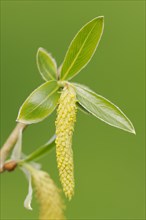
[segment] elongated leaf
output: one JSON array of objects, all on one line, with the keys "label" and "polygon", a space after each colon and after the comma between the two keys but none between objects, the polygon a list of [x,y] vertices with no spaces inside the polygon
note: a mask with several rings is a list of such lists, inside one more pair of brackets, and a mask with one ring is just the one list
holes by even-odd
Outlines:
[{"label": "elongated leaf", "polygon": [[79,110],[83,112],[84,114],[88,114],[89,116],[90,112],[85,109],[79,102],[77,102],[77,106]]},{"label": "elongated leaf", "polygon": [[73,83],[76,89],[77,97],[78,102],[93,115],[106,123],[110,125],[124,130],[135,134],[135,130],[131,122],[121,110],[115,105],[103,97],[99,95],[98,95],[87,87],[84,86],[76,83]]},{"label": "elongated leaf", "polygon": [[70,79],[76,75],[79,71],[85,67],[90,60],[94,53],[97,47],[99,42],[102,35],[104,23],[103,17],[96,17],[96,18],[92,20],[84,26],[83,27],[77,34],[71,43],[64,60],[61,71],[61,79],[64,80]]},{"label": "elongated leaf", "polygon": [[49,81],[43,84],[31,93],[31,94],[26,100],[20,109],[18,116],[17,121],[27,124],[36,123],[43,120],[44,119],[51,114],[57,105],[59,97],[60,96],[58,92],[58,85],[56,81]]},{"label": "elongated leaf", "polygon": [[22,164],[26,162],[35,161],[39,159],[45,155],[52,150],[55,145],[55,143],[56,135],[54,135],[47,143],[38,148],[33,152],[29,155],[27,156],[18,163]]},{"label": "elongated leaf", "polygon": [[57,67],[56,62],[52,57],[45,49],[41,48],[39,48],[37,54],[37,64],[39,71],[42,76],[44,80],[48,81],[50,80],[57,79]]}]

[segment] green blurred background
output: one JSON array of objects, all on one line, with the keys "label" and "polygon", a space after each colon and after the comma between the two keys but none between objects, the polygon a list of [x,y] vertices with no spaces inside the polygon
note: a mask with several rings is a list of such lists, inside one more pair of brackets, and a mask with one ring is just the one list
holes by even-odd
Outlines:
[{"label": "green blurred background", "polygon": [[[79,29],[87,22],[97,16],[105,15],[105,27],[103,36],[98,48],[93,58],[86,68],[77,76],[73,80],[87,85],[119,106],[131,120],[135,127],[137,134],[136,136],[117,129],[105,124],[94,117],[85,115],[79,111],[74,135],[73,144],[75,168],[75,178],[76,184],[75,195],[71,202],[66,201],[67,208],[66,215],[69,219],[145,219],[144,212],[145,171],[144,162],[145,111],[144,107],[145,99],[144,95],[145,61],[145,20],[144,1],[25,1],[11,1],[1,1],[2,18],[1,25],[2,32],[1,39],[2,52],[1,55],[1,88],[2,92],[1,101],[1,141],[3,143],[15,125],[15,120],[20,106],[26,98],[36,87],[40,85],[43,81],[37,69],[35,58],[38,47],[43,47],[50,51],[60,66],[70,42]],[[37,219],[38,213],[38,206],[35,200],[33,200],[33,212],[24,209],[23,204],[28,188],[27,182],[21,171],[17,170],[15,172],[9,173],[5,173],[1,175],[1,220],[16,219]],[[30,153],[51,137],[55,130],[54,123],[56,113],[53,113],[49,118],[38,124],[30,126],[25,132],[23,138],[23,149],[25,153]],[[55,182],[60,186],[56,164],[55,149],[50,154],[40,160],[44,170],[50,173]]]}]

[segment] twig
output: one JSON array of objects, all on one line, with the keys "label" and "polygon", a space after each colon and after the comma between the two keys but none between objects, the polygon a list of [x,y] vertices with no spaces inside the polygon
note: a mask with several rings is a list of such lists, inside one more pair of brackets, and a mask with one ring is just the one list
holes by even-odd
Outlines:
[{"label": "twig", "polygon": [[3,172],[3,169],[4,163],[9,153],[14,146],[17,141],[20,130],[22,130],[22,132],[27,125],[22,123],[18,123],[8,138],[2,147],[0,151],[0,172]]}]

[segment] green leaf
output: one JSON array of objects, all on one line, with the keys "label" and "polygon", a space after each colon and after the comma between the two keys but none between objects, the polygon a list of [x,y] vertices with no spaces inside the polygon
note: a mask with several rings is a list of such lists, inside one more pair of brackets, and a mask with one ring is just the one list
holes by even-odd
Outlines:
[{"label": "green leaf", "polygon": [[57,105],[59,97],[60,96],[58,92],[59,87],[57,83],[57,81],[49,81],[43,84],[31,93],[30,95],[23,104],[19,111],[17,121],[27,124],[36,123],[41,121],[51,114],[53,112]]},{"label": "green leaf", "polygon": [[96,117],[101,120],[110,125],[121,129],[135,134],[135,130],[131,122],[121,110],[115,105],[103,97],[97,94],[91,90],[87,87],[76,83],[72,83],[75,87],[77,95],[77,99],[80,104],[88,111]]},{"label": "green leaf", "polygon": [[53,135],[51,139],[45,144],[39,147],[33,152],[25,158],[18,163],[21,164],[32,161],[35,161],[39,159],[48,153],[54,148],[55,144],[56,135]]},{"label": "green leaf", "polygon": [[82,28],[77,34],[71,43],[68,50],[64,60],[63,63],[61,70],[61,79],[64,80],[68,80],[75,76],[80,71],[85,67],[90,60],[94,53],[102,36],[104,24],[104,19],[101,15],[101,17],[97,17],[92,20],[84,26]]},{"label": "green leaf", "polygon": [[77,102],[77,106],[79,110],[85,114],[90,114],[89,110],[88,112],[82,105],[79,104],[81,103]]},{"label": "green leaf", "polygon": [[57,79],[57,67],[55,59],[53,59],[51,55],[44,49],[43,48],[39,48],[37,54],[37,64],[39,71],[42,76],[42,77],[45,81],[54,80],[52,79]]}]

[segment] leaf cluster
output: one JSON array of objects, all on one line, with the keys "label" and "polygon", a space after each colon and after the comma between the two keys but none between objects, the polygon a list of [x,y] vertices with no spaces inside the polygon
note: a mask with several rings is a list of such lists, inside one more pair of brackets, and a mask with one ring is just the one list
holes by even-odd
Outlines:
[{"label": "leaf cluster", "polygon": [[88,64],[92,57],[100,41],[101,37],[103,33],[104,25],[104,17],[100,16],[95,18],[83,26],[79,32],[76,35],[72,41],[65,56],[64,60],[61,66],[58,68],[55,60],[44,48],[39,48],[37,54],[37,65],[40,73],[42,77],[46,82],[33,91],[23,104],[19,111],[17,121],[27,124],[37,123],[43,120],[51,114],[55,109],[58,104],[58,102],[60,95],[60,90],[65,86],[63,85],[69,84],[74,87],[77,95],[77,102],[78,106],[83,112],[87,112],[91,114],[106,123],[110,125],[124,130],[132,133],[136,133],[131,122],[121,110],[114,104],[102,96],[96,93],[87,87],[83,85],[75,83],[69,82],[75,76]]},{"label": "leaf cluster", "polygon": [[[110,125],[135,134],[135,130],[131,122],[123,112],[114,104],[102,96],[96,93],[86,86],[75,82],[69,82],[74,77],[88,64],[96,50],[102,36],[104,27],[104,18],[101,16],[95,18],[83,26],[79,32],[76,35],[72,41],[65,56],[64,60],[60,67],[58,67],[54,58],[44,48],[39,48],[36,55],[38,69],[45,82],[33,91],[25,101],[19,111],[17,121],[26,125],[40,122],[49,116],[55,109],[58,106],[62,90],[66,86],[74,88],[75,93],[74,106],[84,112],[92,115],[104,122]],[[22,155],[22,130],[20,130],[17,142],[12,153],[11,158],[12,161],[16,161],[27,177],[29,184],[28,194],[25,200],[24,205],[26,208],[31,210],[31,203],[33,190],[32,183],[34,184],[37,196],[40,203],[40,219],[64,219],[63,209],[64,209],[62,201],[58,189],[47,173],[40,170],[40,165],[32,162],[49,152],[54,146],[56,137],[55,135],[44,145],[39,148],[28,156]],[[70,149],[72,143],[68,141]],[[60,161],[65,160],[62,155]],[[73,132],[74,121],[71,128]],[[64,127],[63,131],[67,131],[69,133]],[[73,117],[71,117],[73,121]],[[60,121],[59,117],[58,121]],[[72,135],[70,139],[71,141]],[[63,122],[64,124],[64,117]]]}]

